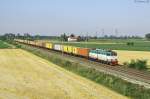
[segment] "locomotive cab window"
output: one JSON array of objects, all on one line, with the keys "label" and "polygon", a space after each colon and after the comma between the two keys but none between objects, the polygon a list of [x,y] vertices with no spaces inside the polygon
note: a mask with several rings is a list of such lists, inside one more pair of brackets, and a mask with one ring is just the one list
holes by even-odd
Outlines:
[{"label": "locomotive cab window", "polygon": [[117,56],[117,53],[113,52],[112,51],[112,56]]},{"label": "locomotive cab window", "polygon": [[111,56],[111,53],[107,53],[107,56]]}]

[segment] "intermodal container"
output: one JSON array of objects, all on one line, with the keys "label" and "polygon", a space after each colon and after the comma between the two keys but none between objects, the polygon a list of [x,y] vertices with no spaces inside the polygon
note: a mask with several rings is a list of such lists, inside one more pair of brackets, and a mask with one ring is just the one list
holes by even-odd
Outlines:
[{"label": "intermodal container", "polygon": [[53,49],[53,44],[49,42],[46,42],[45,45],[45,47],[49,49]]},{"label": "intermodal container", "polygon": [[17,39],[14,41],[17,41],[23,43],[25,41],[23,40]]},{"label": "intermodal container", "polygon": [[63,52],[69,53],[68,52],[68,46],[67,45],[63,45]]},{"label": "intermodal container", "polygon": [[24,40],[23,43],[28,44],[28,40]]},{"label": "intermodal container", "polygon": [[29,41],[29,44],[34,45],[35,45],[35,42],[33,41]]},{"label": "intermodal container", "polygon": [[54,50],[61,51],[63,51],[63,46],[58,44],[54,44]]},{"label": "intermodal container", "polygon": [[43,47],[43,42],[40,41],[36,41],[36,46]]},{"label": "intermodal container", "polygon": [[69,51],[66,52],[70,53],[73,53],[73,46],[67,46],[67,50]]},{"label": "intermodal container", "polygon": [[72,53],[76,55],[78,55],[78,51],[77,48],[79,47],[74,47],[73,45],[72,50],[73,50]]},{"label": "intermodal container", "polygon": [[77,48],[78,55],[80,55],[80,56],[88,58],[89,56],[90,49],[88,48]]}]

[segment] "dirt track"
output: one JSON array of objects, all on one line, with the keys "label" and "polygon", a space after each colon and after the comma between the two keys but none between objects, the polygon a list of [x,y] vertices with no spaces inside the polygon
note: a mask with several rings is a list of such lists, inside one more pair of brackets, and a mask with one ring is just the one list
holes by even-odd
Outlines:
[{"label": "dirt track", "polygon": [[47,61],[27,52],[19,49],[2,49],[4,50],[0,50],[0,98],[5,99],[122,99],[127,98],[106,88],[102,86],[76,75],[57,66]]}]

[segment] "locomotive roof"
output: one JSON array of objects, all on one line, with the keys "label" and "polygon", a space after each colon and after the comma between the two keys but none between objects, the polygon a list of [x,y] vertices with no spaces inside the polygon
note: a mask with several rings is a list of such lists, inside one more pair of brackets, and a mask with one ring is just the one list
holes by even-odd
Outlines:
[{"label": "locomotive roof", "polygon": [[109,53],[113,53],[115,51],[103,49],[96,49],[96,51],[104,52]]}]

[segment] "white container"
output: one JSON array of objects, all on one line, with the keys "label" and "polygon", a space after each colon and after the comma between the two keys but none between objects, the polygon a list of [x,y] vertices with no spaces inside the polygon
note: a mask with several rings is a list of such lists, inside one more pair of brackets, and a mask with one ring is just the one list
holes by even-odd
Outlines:
[{"label": "white container", "polygon": [[54,46],[54,50],[62,51],[63,50],[63,46],[58,44],[55,44]]}]

